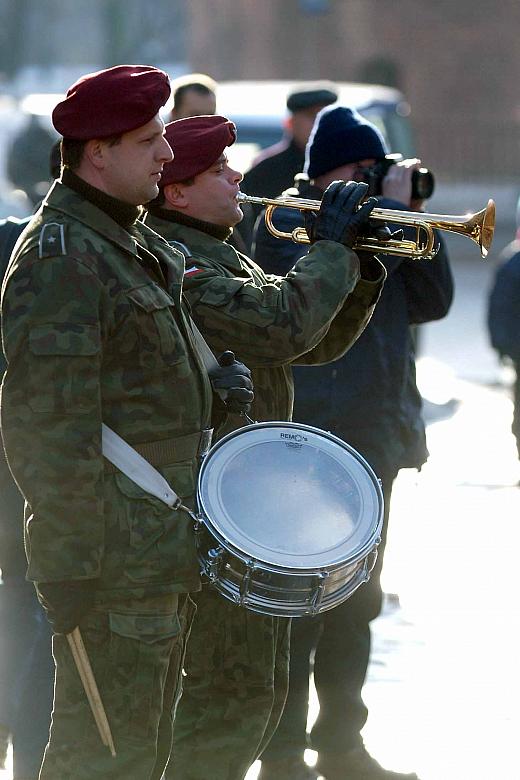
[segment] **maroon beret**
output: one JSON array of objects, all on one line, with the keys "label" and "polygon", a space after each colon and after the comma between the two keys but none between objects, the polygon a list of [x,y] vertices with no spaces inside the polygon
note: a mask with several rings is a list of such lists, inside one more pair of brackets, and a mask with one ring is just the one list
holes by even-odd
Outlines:
[{"label": "maroon beret", "polygon": [[117,135],[133,130],[149,122],[169,98],[171,90],[168,74],[151,66],[120,65],[111,68],[85,75],[69,88],[65,99],[54,108],[52,119],[55,128],[63,137],[79,140],[86,140]]},{"label": "maroon beret", "polygon": [[236,125],[224,117],[217,115],[204,115],[180,119],[166,125],[166,138],[174,153],[174,160],[164,165],[159,186],[163,187],[169,184],[183,181],[205,171],[218,160],[225,148],[232,145],[236,139]]}]

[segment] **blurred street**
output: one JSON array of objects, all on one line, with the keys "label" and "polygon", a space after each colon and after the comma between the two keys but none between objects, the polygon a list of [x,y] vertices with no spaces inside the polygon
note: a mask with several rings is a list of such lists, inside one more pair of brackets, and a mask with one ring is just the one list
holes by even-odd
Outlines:
[{"label": "blurred street", "polygon": [[[477,248],[457,236],[449,239],[456,280],[456,298],[448,319],[424,327],[418,364],[419,384],[426,401],[430,458],[420,475],[410,470],[401,473],[394,490],[390,535],[383,578],[387,599],[385,613],[373,624],[374,646],[369,678],[364,691],[370,714],[364,734],[368,749],[385,767],[417,772],[422,780],[520,780],[516,741],[520,725],[518,707],[517,638],[520,627],[515,562],[520,536],[520,469],[510,428],[512,409],[507,390],[508,372],[499,365],[487,342],[485,327],[485,303],[493,269],[492,262],[481,262]],[[248,772],[247,780],[255,780],[259,763]],[[494,255],[509,238],[499,236]],[[10,771],[0,772],[0,780],[11,780]]]},{"label": "blurred street", "polygon": [[[507,389],[508,371],[500,366],[488,345],[485,324],[486,298],[493,271],[492,260],[484,263],[473,246],[457,236],[449,239],[451,258],[455,258],[456,297],[448,319],[424,327],[418,371],[419,386],[427,402],[429,461],[420,474],[409,469],[400,473],[393,495],[389,541],[382,580],[388,596],[384,613],[373,625],[374,643],[370,671],[364,694],[370,713],[364,732],[366,746],[382,765],[400,771],[416,771],[422,780],[520,780],[516,741],[520,726],[517,638],[520,627],[516,562],[520,533],[520,469],[510,428],[512,408]],[[494,257],[510,236],[497,234]],[[256,767],[249,771],[247,780],[256,778]],[[317,712],[313,701],[311,717]]]}]

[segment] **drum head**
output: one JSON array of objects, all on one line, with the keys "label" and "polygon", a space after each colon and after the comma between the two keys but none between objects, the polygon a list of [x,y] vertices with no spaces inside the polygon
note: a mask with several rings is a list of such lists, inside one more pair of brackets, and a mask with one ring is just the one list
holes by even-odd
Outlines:
[{"label": "drum head", "polygon": [[311,427],[292,423],[259,423],[233,432],[216,444],[205,459],[199,476],[198,497],[199,512],[210,531],[225,543],[259,561],[294,569],[315,569],[358,560],[372,548],[380,532],[383,502],[379,482],[366,462],[355,450],[335,436]]}]

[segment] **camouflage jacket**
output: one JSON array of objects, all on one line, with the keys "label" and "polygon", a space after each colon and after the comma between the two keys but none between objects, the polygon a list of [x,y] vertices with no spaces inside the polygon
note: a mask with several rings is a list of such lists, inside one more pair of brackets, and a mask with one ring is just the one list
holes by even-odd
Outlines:
[{"label": "camouflage jacket", "polygon": [[[251,416],[257,421],[290,420],[294,398],[291,364],[315,365],[332,361],[343,355],[363,330],[369,320],[382,288],[385,275],[383,267],[378,282],[360,279],[359,262],[355,253],[335,242],[318,241],[285,277],[266,275],[258,265],[228,244],[197,229],[159,218],[149,213],[144,221],[170,242],[179,242],[187,248],[184,292],[192,309],[192,316],[215,353],[229,348],[252,369],[255,395]],[[244,424],[242,418],[230,415],[220,435]]]},{"label": "camouflage jacket", "polygon": [[[100,592],[189,590],[200,586],[191,521],[185,513],[175,512],[146,493],[122,473],[112,473],[101,453],[101,421],[105,423],[131,444],[179,442],[179,455],[164,459],[160,469],[177,493],[189,501],[194,494],[198,455],[191,442],[211,421],[211,386],[195,346],[180,296],[185,259],[139,221],[127,232],[99,208],[57,181],[24,233],[8,269],[2,293],[2,335],[8,365],[2,386],[1,415],[2,431],[9,465],[27,501],[25,535],[29,579],[40,581],[98,578]],[[159,260],[170,278],[165,283]]]}]

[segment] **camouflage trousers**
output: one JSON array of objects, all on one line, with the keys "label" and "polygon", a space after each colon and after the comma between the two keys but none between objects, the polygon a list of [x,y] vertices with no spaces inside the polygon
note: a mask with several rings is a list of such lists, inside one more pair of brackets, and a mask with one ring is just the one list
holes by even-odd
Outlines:
[{"label": "camouflage trousers", "polygon": [[282,713],[288,689],[289,641],[290,620],[263,616],[235,606],[208,586],[193,596],[197,610],[186,655],[182,697],[175,718],[172,755],[165,774],[165,780],[242,780],[250,766],[262,752],[275,730]]},{"label": "camouflage trousers", "polygon": [[160,780],[171,749],[173,712],[180,685],[185,646],[194,610],[193,604],[185,594],[170,593],[163,595],[120,602],[92,610],[80,624],[80,629],[111,729],[117,756],[113,757],[101,741],[65,636],[53,635],[53,653],[56,665],[54,702],[50,735],[39,777],[42,780]]}]

